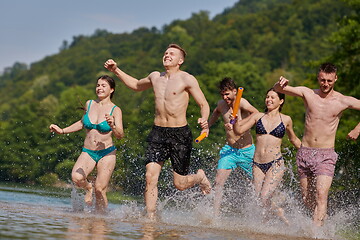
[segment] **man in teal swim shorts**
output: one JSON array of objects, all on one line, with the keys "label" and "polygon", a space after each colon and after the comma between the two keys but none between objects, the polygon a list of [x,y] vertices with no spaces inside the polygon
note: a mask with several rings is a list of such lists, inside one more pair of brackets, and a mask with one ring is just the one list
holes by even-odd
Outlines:
[{"label": "man in teal swim shorts", "polygon": [[[249,179],[252,179],[252,164],[255,148],[250,131],[245,132],[243,135],[238,135],[234,133],[230,119],[233,109],[237,92],[237,88],[236,85],[232,79],[226,77],[220,82],[219,86],[220,94],[222,98],[217,104],[217,106],[214,110],[209,120],[209,127],[213,125],[221,115],[223,118],[226,134],[226,144],[220,151],[220,159],[218,163],[217,172],[215,182],[215,191],[214,212],[217,217],[220,213],[220,209],[222,200],[224,184],[232,171],[239,167],[245,172]],[[246,117],[253,113],[258,112],[258,110],[249,103],[246,99],[242,98],[240,104],[238,111],[238,118],[241,119]]]}]

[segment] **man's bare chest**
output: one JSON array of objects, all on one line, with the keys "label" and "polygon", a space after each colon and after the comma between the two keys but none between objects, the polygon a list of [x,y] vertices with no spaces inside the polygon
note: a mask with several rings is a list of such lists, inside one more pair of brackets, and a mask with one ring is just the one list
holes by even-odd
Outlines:
[{"label": "man's bare chest", "polygon": [[320,98],[315,98],[310,101],[308,101],[308,114],[310,114],[313,118],[322,119],[326,119],[331,120],[329,119],[337,118],[342,112],[344,110],[340,102],[333,99],[327,100],[328,99],[323,99],[319,97]]}]

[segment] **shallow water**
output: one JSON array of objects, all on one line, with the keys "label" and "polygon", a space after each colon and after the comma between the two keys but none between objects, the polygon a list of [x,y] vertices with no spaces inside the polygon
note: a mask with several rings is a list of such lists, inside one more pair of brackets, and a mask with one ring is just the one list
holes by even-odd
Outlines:
[{"label": "shallow water", "polygon": [[[330,217],[326,224],[320,231],[313,228],[310,218],[302,213],[301,209],[293,206],[287,209],[290,226],[286,225],[277,218],[265,223],[261,217],[261,209],[252,201],[238,201],[232,200],[239,208],[227,205],[222,216],[216,220],[213,216],[211,207],[214,195],[202,196],[197,189],[183,192],[174,191],[171,196],[160,202],[159,207],[160,222],[154,223],[147,222],[143,216],[144,206],[140,203],[133,201],[129,201],[122,204],[109,204],[109,214],[101,215],[93,213],[92,209],[84,207],[81,194],[74,191],[70,194],[53,193],[40,190],[29,190],[25,188],[0,186],[0,239],[144,239],[148,240],[155,239],[237,239],[241,240],[260,239],[270,240],[277,239],[281,240],[290,239],[304,239],[315,237],[326,239],[347,239],[340,234],[349,228],[356,233],[356,226],[352,226],[351,217],[348,212],[340,212]],[[243,193],[238,199],[251,199],[251,195],[245,198]],[[227,195],[232,195],[232,192],[227,192]],[[285,201],[292,201],[290,198]]]}]

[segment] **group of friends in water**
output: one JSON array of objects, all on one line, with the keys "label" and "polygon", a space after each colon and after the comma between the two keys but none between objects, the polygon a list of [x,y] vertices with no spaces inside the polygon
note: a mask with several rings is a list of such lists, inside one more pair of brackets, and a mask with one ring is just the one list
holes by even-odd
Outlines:
[{"label": "group of friends in water", "polygon": [[[233,170],[240,167],[251,181],[262,207],[270,214],[275,214],[288,224],[282,208],[278,206],[271,200],[274,193],[281,182],[286,169],[281,151],[282,140],[286,133],[291,143],[297,148],[296,160],[303,202],[312,212],[314,225],[322,226],[327,215],[328,194],[334,175],[335,166],[338,156],[334,149],[336,133],[342,112],[346,109],[360,110],[360,100],[350,96],[346,96],[333,89],[338,78],[336,65],[329,63],[322,64],[317,72],[318,89],[311,89],[304,86],[289,86],[289,80],[282,76],[266,93],[265,102],[266,108],[264,112],[260,112],[243,97],[237,109],[237,116],[233,116],[234,104],[238,89],[232,78],[224,78],[219,85],[219,91],[222,98],[210,116],[210,107],[195,77],[179,68],[185,62],[186,51],[177,44],[170,44],[166,49],[162,59],[165,72],[155,71],[139,80],[122,71],[114,60],[110,59],[104,63],[104,67],[115,75],[129,88],[135,91],[143,91],[152,87],[155,98],[155,113],[154,124],[148,137],[145,154],[146,182],[144,194],[147,218],[157,220],[158,180],[164,162],[170,159],[172,165],[174,186],[181,191],[198,185],[204,194],[210,194],[212,186],[202,168],[193,174],[189,174],[190,159],[193,137],[186,118],[186,112],[191,95],[201,110],[198,122],[202,129],[201,134],[209,135],[209,128],[222,116],[226,133],[226,144],[221,148],[215,180],[214,215],[220,216],[224,185]],[[76,186],[85,189],[85,202],[91,206],[95,194],[95,209],[99,212],[105,212],[108,205],[106,194],[107,188],[116,163],[116,148],[113,142],[112,135],[119,139],[124,137],[122,110],[111,101],[115,91],[115,80],[107,75],[103,75],[97,79],[96,91],[97,99],[86,101],[84,117],[70,126],[62,128],[55,124],[50,125],[50,131],[60,134],[67,134],[86,128],[86,135],[82,151],[73,168],[71,176]],[[285,102],[285,95],[301,97],[306,108],[304,133],[301,141],[295,134],[291,117],[280,112]],[[360,132],[360,123],[347,134],[349,139],[356,140]],[[96,167],[97,173],[95,181],[91,182],[86,178]],[[256,138],[256,147],[249,129],[255,126]]]}]

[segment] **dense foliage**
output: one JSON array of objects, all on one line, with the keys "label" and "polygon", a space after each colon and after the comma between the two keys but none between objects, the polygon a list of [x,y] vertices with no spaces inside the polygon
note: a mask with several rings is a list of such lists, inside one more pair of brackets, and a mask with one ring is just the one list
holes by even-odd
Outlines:
[{"label": "dense foliage", "polygon": [[[44,183],[56,180],[69,181],[71,169],[81,150],[85,131],[66,135],[52,135],[47,128],[51,123],[56,123],[62,127],[67,126],[81,118],[84,111],[80,109],[86,100],[96,98],[94,91],[96,78],[103,74],[109,74],[102,65],[109,58],[115,59],[124,71],[140,79],[155,70],[162,71],[162,55],[168,43],[175,42],[183,46],[189,54],[182,69],[196,76],[212,110],[219,99],[217,84],[224,77],[233,77],[245,90],[243,96],[262,112],[265,91],[282,75],[292,80],[292,84],[316,87],[315,75],[317,67],[322,61],[331,61],[338,65],[340,70],[336,89],[347,95],[359,98],[360,43],[359,0],[336,1],[332,0],[242,0],[211,20],[208,13],[203,11],[193,14],[188,20],[176,20],[160,29],[139,28],[130,33],[115,34],[104,30],[96,30],[92,36],[75,36],[71,43],[64,42],[58,53],[28,66],[18,63],[5,70],[0,79],[0,140],[1,144],[0,165],[0,181]],[[146,143],[145,139],[153,123],[154,101],[151,89],[136,94],[117,81],[117,85],[114,102],[122,108],[126,138],[115,142],[118,149],[118,162],[112,181],[112,186],[123,189],[128,193],[138,194],[143,190],[144,174],[143,155]],[[359,121],[359,112],[348,110],[343,115],[337,137],[337,151],[340,155],[334,189],[359,189],[359,144],[345,139],[347,134]],[[200,166],[210,170],[212,175],[218,156],[218,149],[224,142],[225,133],[220,120],[211,130],[211,136],[195,147],[192,165],[193,169]],[[304,108],[301,99],[287,97],[284,113],[293,117],[296,134],[302,137]],[[192,99],[188,111],[188,120],[195,136],[201,131],[195,121],[199,116],[199,108]],[[163,176],[166,181],[170,171],[164,171]],[[290,147],[287,140],[283,147]]]}]

